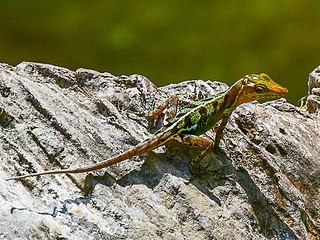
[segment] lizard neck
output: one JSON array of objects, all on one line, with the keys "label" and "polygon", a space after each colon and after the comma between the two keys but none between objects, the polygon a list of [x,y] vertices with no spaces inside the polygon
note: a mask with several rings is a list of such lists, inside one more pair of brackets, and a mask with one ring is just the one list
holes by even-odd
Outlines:
[{"label": "lizard neck", "polygon": [[220,108],[223,112],[223,115],[228,116],[232,113],[232,112],[237,106],[237,100],[241,93],[242,87],[242,85],[241,80],[239,80],[228,89],[227,89],[223,95],[223,97],[220,102]]}]

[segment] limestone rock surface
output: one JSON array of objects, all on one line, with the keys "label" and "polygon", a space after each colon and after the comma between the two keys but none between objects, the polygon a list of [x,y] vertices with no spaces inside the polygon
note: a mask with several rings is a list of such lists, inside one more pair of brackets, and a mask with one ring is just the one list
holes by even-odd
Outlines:
[{"label": "limestone rock surface", "polygon": [[311,113],[319,112],[320,108],[320,66],[319,66],[313,70],[309,75],[308,86],[308,94],[307,98],[306,105],[307,110]]},{"label": "limestone rock surface", "polygon": [[[320,115],[304,112],[282,99],[261,104],[256,102],[242,105],[235,110],[226,127],[219,151],[211,151],[201,163],[198,175],[190,174],[189,165],[201,150],[173,142],[148,154],[138,156],[103,170],[86,174],[52,175],[28,178],[18,181],[5,181],[11,176],[59,168],[79,167],[99,162],[126,150],[150,136],[146,116],[171,95],[177,95],[183,104],[212,95],[225,89],[227,85],[218,82],[195,80],[158,88],[146,78],[140,75],[120,76],[83,69],[72,71],[65,68],[44,64],[24,62],[14,67],[0,63],[0,239],[284,239],[320,239]],[[214,138],[214,132],[208,132],[207,137]]]}]

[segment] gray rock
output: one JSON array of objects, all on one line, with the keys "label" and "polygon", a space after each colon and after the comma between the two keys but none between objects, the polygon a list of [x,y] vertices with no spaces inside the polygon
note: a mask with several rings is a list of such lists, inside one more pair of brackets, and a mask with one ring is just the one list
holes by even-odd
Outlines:
[{"label": "gray rock", "polygon": [[[218,152],[210,152],[199,166],[199,175],[190,175],[189,164],[201,150],[173,142],[146,155],[138,156],[111,167],[94,173],[35,177],[14,181],[4,181],[10,176],[58,168],[78,167],[102,161],[131,147],[150,136],[146,119],[149,112],[166,100],[169,95],[178,95],[182,105],[196,99],[212,95],[226,88],[224,83],[196,80],[158,88],[142,75],[119,76],[82,69],[74,71],[50,65],[24,62],[15,67],[4,64],[0,64],[0,155],[1,159],[0,178],[0,239],[320,239],[320,175],[319,158],[320,140],[319,115],[302,112],[282,99],[261,104],[256,102],[240,106],[231,116]],[[213,138],[215,134],[208,132],[207,136]]]},{"label": "gray rock", "polygon": [[310,113],[314,113],[319,111],[320,107],[320,66],[319,66],[311,72],[309,76],[308,85],[308,93],[306,105],[307,109]]}]

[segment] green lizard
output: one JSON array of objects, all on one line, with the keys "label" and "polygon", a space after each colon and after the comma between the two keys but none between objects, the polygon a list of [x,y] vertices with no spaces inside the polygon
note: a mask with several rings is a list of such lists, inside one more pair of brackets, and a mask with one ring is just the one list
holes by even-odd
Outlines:
[{"label": "green lizard", "polygon": [[[204,149],[201,155],[204,156],[209,149],[218,147],[224,129],[228,119],[234,109],[241,104],[264,98],[273,97],[279,97],[287,94],[288,90],[273,81],[268,75],[262,73],[260,74],[253,74],[247,75],[238,81],[225,91],[206,99],[195,102],[192,106],[186,107],[179,111],[173,120],[149,138],[125,152],[104,161],[91,165],[73,169],[69,169],[53,170],[13,177],[6,180],[19,179],[29,177],[50,174],[84,173],[108,167],[115,164],[138,155],[149,152],[167,143],[172,140],[176,140],[187,144],[197,146]],[[219,120],[222,120],[217,130],[214,142],[200,136],[213,128]]]}]

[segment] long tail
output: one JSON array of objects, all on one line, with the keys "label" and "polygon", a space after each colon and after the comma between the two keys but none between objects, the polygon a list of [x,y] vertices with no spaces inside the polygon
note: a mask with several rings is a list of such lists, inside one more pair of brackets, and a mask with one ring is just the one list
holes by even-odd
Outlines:
[{"label": "long tail", "polygon": [[123,161],[132,157],[138,155],[149,152],[158,147],[165,144],[172,138],[172,134],[168,132],[162,132],[156,135],[151,138],[142,142],[141,143],[125,152],[104,161],[91,165],[85,167],[81,167],[73,169],[52,170],[36,173],[23,175],[10,178],[5,180],[13,180],[42,175],[55,174],[78,173],[83,173],[101,169],[105,168]]}]

